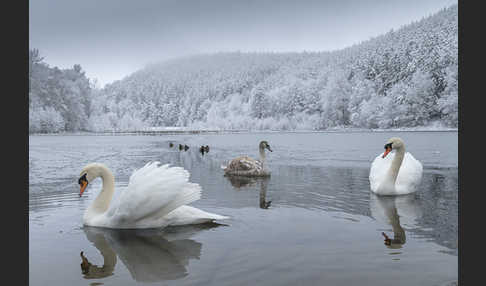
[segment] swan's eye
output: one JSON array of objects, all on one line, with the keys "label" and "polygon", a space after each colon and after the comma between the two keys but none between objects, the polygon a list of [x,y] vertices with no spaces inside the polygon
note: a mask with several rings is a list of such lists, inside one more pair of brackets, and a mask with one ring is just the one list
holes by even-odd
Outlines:
[{"label": "swan's eye", "polygon": [[88,182],[87,178],[86,177],[87,173],[86,173],[78,179],[78,184],[80,184],[81,186],[82,182]]}]

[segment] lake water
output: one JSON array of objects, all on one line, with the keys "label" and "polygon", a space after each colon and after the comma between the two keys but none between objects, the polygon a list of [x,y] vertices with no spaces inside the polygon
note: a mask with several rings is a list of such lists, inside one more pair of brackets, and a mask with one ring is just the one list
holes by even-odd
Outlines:
[{"label": "lake water", "polygon": [[[452,285],[458,276],[458,132],[310,132],[306,133],[255,133],[137,136],[97,136],[93,135],[29,136],[29,275],[30,285],[286,285]],[[191,173],[190,181],[198,183],[204,188],[202,198],[191,205],[207,211],[232,217],[218,224],[172,227],[160,230],[109,230],[82,226],[82,214],[99,192],[101,181],[97,178],[80,199],[77,180],[83,166],[92,162],[101,162],[107,165],[115,175],[117,192],[127,186],[130,173],[152,159],[184,167]],[[407,148],[424,166],[423,180],[417,193],[398,197],[378,197],[370,192],[368,177],[371,162],[381,152],[386,141],[394,135],[403,138]],[[274,150],[266,156],[272,175],[269,179],[231,180],[223,176],[222,164],[239,155],[258,156],[258,142],[266,139]],[[169,146],[169,142],[187,144],[191,148],[185,152]],[[202,156],[198,151],[200,145],[210,145],[210,152]],[[385,245],[382,232],[394,239],[392,245]],[[91,264],[82,269],[80,251]]]}]

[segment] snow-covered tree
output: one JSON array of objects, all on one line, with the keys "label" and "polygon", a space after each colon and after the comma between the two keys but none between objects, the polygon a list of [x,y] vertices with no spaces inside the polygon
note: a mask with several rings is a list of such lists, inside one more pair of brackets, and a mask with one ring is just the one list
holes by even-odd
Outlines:
[{"label": "snow-covered tree", "polygon": [[409,127],[439,123],[454,127],[458,125],[458,94],[457,81],[458,53],[457,4],[430,16],[379,36],[341,50],[328,52],[282,53],[250,53],[232,52],[198,55],[152,64],[100,89],[87,79],[80,65],[75,65],[70,69],[50,68],[36,50],[30,50],[30,67],[29,111],[32,116],[30,132],[38,132],[46,114],[52,114],[53,122],[43,125],[46,131],[103,130],[118,130],[158,126],[191,126],[197,128],[243,129],[321,129],[346,126],[373,128]]}]

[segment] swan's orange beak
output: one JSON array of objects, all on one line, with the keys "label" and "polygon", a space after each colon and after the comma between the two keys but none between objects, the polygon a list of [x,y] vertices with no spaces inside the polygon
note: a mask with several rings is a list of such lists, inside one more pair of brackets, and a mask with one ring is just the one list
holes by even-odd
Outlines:
[{"label": "swan's orange beak", "polygon": [[80,190],[79,197],[81,197],[85,190],[88,184],[87,181],[82,180],[80,183]]},{"label": "swan's orange beak", "polygon": [[387,155],[392,149],[391,147],[387,147],[385,150],[385,152],[383,154],[382,158],[385,158]]}]

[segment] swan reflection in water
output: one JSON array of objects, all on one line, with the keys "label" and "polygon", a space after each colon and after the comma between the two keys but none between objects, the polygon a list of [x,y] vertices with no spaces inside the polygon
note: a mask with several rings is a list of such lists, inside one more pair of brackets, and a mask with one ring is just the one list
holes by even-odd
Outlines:
[{"label": "swan reflection in water", "polygon": [[242,187],[250,187],[254,186],[259,182],[260,184],[259,207],[263,209],[267,209],[271,206],[271,201],[266,201],[266,195],[269,178],[267,177],[248,177],[242,176],[226,175],[225,177],[229,180],[232,186],[238,189]]},{"label": "swan reflection in water", "polygon": [[381,232],[384,238],[384,243],[388,248],[395,249],[401,248],[406,242],[406,235],[402,225],[413,227],[418,217],[420,217],[421,213],[419,206],[415,201],[415,194],[396,196],[378,196],[370,192],[370,208],[372,217],[376,220],[390,225],[392,226],[393,238],[390,238],[385,232]]},{"label": "swan reflection in water", "polygon": [[221,225],[214,223],[207,224],[169,227],[162,230],[152,229],[127,230],[111,229],[83,226],[87,238],[99,251],[103,258],[103,266],[98,266],[90,263],[84,252],[80,253],[82,261],[81,266],[82,274],[85,279],[99,279],[113,275],[118,257],[126,267],[134,280],[141,282],[154,282],[179,279],[188,275],[186,268],[190,259],[200,259],[202,244],[189,238],[201,230],[217,227]]}]

